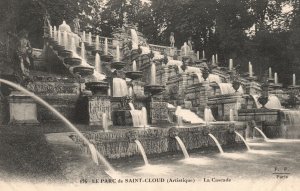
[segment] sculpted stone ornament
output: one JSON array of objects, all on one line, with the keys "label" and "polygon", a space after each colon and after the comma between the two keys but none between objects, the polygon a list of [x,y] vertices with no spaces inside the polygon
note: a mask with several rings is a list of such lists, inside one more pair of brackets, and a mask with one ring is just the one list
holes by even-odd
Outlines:
[{"label": "sculpted stone ornament", "polygon": [[129,103],[133,102],[132,101],[132,97],[128,96],[124,96],[123,98],[122,96],[121,102],[121,106],[123,110],[129,110],[130,108]]},{"label": "sculpted stone ornament", "polygon": [[204,78],[205,82],[209,76],[209,69],[206,67],[204,67],[202,71],[202,77]]},{"label": "sculpted stone ornament", "polygon": [[129,140],[130,143],[134,143],[137,139],[138,141],[138,135],[136,131],[129,131],[126,135],[126,136]]},{"label": "sculpted stone ornament", "polygon": [[236,133],[235,132],[235,124],[234,123],[230,123],[229,125],[228,123],[228,132],[232,134]]},{"label": "sculpted stone ornament", "polygon": [[173,127],[169,129],[169,137],[174,138],[177,136],[178,136],[179,133],[177,128],[175,127]]},{"label": "sculpted stone ornament", "polygon": [[266,75],[264,78],[264,81],[262,85],[262,95],[258,98],[258,102],[262,105],[262,108],[265,108],[265,106],[267,103],[269,99],[268,98],[268,88],[269,86],[268,81]]}]

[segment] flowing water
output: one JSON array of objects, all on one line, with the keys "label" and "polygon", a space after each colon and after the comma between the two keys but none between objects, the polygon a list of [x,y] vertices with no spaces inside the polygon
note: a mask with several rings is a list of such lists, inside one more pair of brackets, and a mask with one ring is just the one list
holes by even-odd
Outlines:
[{"label": "flowing water", "polygon": [[252,150],[251,149],[249,145],[241,134],[236,131],[235,130],[235,134],[239,136],[242,140],[247,148],[248,151]]},{"label": "flowing water", "polygon": [[177,125],[178,127],[182,127],[183,125],[182,117],[181,116],[177,116]]},{"label": "flowing water", "polygon": [[[267,104],[265,106],[266,108],[271,109],[281,109],[282,107],[280,101],[276,95],[269,95]],[[261,108],[262,106],[258,101],[258,97],[259,99],[260,95],[251,95],[253,98],[255,102],[256,108]]]},{"label": "flowing water", "polygon": [[108,114],[104,113],[102,115],[102,127],[106,133],[108,130],[108,122],[107,115]]},{"label": "flowing water", "polygon": [[135,144],[136,143],[141,154],[143,158],[145,165],[149,165],[149,164],[146,154],[142,145],[140,141],[139,140],[135,140]]},{"label": "flowing water", "polygon": [[[175,112],[176,117],[177,116],[180,116],[182,120],[184,120],[191,123],[191,124],[195,124],[204,123],[206,122],[197,115],[188,109],[182,109],[181,106],[177,106],[177,108]],[[170,106],[170,108],[176,108],[173,105],[169,104]]]},{"label": "flowing water", "polygon": [[100,50],[100,44],[99,35],[96,35],[95,44],[95,48],[96,50]]},{"label": "flowing water", "polygon": [[132,45],[132,50],[134,50],[138,49],[139,39],[138,41],[138,36],[136,30],[132,29],[129,31],[131,31]]},{"label": "flowing water", "polygon": [[184,144],[181,139],[177,136],[175,136],[175,138],[181,149],[183,153],[185,158],[188,159],[186,158],[190,158],[186,148]]},{"label": "flowing water", "polygon": [[105,38],[104,43],[104,55],[108,55],[108,42],[107,38]]},{"label": "flowing water", "polygon": [[147,112],[146,108],[144,107],[143,106],[141,110],[137,110],[135,109],[133,104],[131,103],[129,103],[130,111],[132,118],[134,128],[135,127],[148,127]]},{"label": "flowing water", "polygon": [[[232,86],[232,84],[230,83],[218,83],[218,85],[220,89],[222,95],[230,94],[234,94],[236,92]],[[238,92],[243,94],[243,90],[241,86],[240,87],[238,90]]]},{"label": "flowing water", "polygon": [[217,146],[221,154],[225,153],[224,152],[219,142],[216,138],[215,136],[210,133],[208,135],[213,139]]},{"label": "flowing water", "polygon": [[132,71],[137,71],[137,65],[135,59],[132,64]]},{"label": "flowing water", "polygon": [[207,108],[205,108],[204,113],[204,118],[205,122],[212,122],[216,121],[213,115],[212,116],[212,112],[211,109]]},{"label": "flowing water", "polygon": [[156,66],[154,62],[151,64],[151,76],[150,83],[151,85],[155,85],[156,83]]},{"label": "flowing water", "polygon": [[[9,81],[2,79],[0,79],[0,82],[8,85],[16,89],[29,96],[39,103],[44,106],[57,116],[60,119],[73,131],[81,138],[86,145],[90,145],[91,144],[90,142],[77,128],[68,120],[55,109],[50,105],[42,99],[31,92],[27,90],[19,85]],[[95,149],[96,150],[91,150],[91,154],[95,154],[96,151],[97,157],[93,155],[93,159],[98,158],[105,166],[109,171],[114,172],[116,172],[115,171],[108,161],[105,158],[105,157],[101,154]]]},{"label": "flowing water", "polygon": [[82,60],[85,60],[85,46],[83,42],[81,44],[81,56]]},{"label": "flowing water", "polygon": [[262,136],[266,142],[268,140],[267,136],[263,133],[263,131],[256,127],[254,127]]},{"label": "flowing water", "polygon": [[233,109],[230,109],[229,116],[229,121],[234,121],[234,114]]},{"label": "flowing water", "polygon": [[101,73],[102,72],[101,65],[100,57],[98,53],[96,53],[95,58],[95,70],[99,73]]},{"label": "flowing water", "polygon": [[120,78],[113,78],[113,97],[123,97],[128,95],[128,89],[127,84],[125,80]]}]

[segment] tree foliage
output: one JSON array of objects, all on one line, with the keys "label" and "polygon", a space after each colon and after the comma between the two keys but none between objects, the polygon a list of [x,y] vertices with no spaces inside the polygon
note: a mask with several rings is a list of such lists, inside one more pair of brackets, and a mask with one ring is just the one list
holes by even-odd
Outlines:
[{"label": "tree foliage", "polygon": [[[0,32],[7,31],[12,31],[16,33],[23,29],[28,30],[31,39],[35,44],[40,46],[42,33],[43,19],[46,9],[50,16],[52,24],[58,26],[64,19],[72,26],[73,19],[78,15],[83,29],[89,25],[96,32],[104,36],[111,36],[113,31],[127,23],[137,24],[139,31],[143,33],[150,43],[165,45],[169,45],[169,36],[171,32],[175,32],[175,46],[180,47],[190,36],[194,40],[194,50],[205,50],[208,57],[217,52],[220,59],[226,65],[229,58],[233,58],[235,63],[241,65],[242,70],[246,70],[248,61],[251,61],[257,74],[263,74],[264,70],[271,66],[279,73],[279,79],[288,82],[292,72],[299,68],[300,54],[300,21],[299,0],[150,0],[150,3],[144,3],[138,0],[43,0],[0,0],[0,21],[2,25]],[[287,13],[282,11],[285,6],[292,10]],[[286,74],[281,74],[283,70]]]}]

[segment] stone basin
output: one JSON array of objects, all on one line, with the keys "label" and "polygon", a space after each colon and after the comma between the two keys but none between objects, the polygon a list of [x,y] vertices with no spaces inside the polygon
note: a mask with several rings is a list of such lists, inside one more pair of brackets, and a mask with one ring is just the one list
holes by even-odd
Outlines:
[{"label": "stone basin", "polygon": [[126,77],[131,79],[134,80],[141,78],[143,75],[144,74],[140,71],[129,71],[127,72],[126,73]]},{"label": "stone basin", "polygon": [[82,66],[78,66],[73,69],[73,73],[74,73],[78,74],[83,77],[91,75],[94,73],[94,69],[91,67]]},{"label": "stone basin", "polygon": [[108,62],[112,61],[113,57],[112,55],[101,55],[100,57],[102,61],[107,62]]},{"label": "stone basin", "polygon": [[57,44],[56,46],[55,44],[53,48],[57,51],[62,51],[66,48],[64,46]]},{"label": "stone basin", "polygon": [[165,86],[159,85],[147,85],[144,87],[144,91],[147,92],[151,93],[153,95],[163,92],[165,90]]},{"label": "stone basin", "polygon": [[125,62],[119,61],[115,61],[111,63],[111,68],[119,70],[120,69],[121,69],[125,67]]},{"label": "stone basin", "polygon": [[89,82],[85,83],[86,89],[92,91],[93,94],[107,94],[107,91],[109,87],[108,83],[103,81],[99,81],[101,82]]},{"label": "stone basin", "polygon": [[85,46],[85,48],[87,51],[91,51],[96,48],[95,47],[93,44],[91,44],[87,43],[89,42],[84,42]]},{"label": "stone basin", "polygon": [[81,58],[76,58],[72,57],[74,58],[68,57],[70,58],[65,58],[64,61],[64,63],[70,66],[77,66],[81,64],[82,60]]},{"label": "stone basin", "polygon": [[73,54],[72,51],[66,50],[61,50],[63,51],[59,50],[58,53],[59,56],[66,58],[71,58]]},{"label": "stone basin", "polygon": [[103,54],[103,51],[101,50],[95,50],[95,49],[91,51],[92,55],[95,56],[97,52],[100,56],[101,55]]}]

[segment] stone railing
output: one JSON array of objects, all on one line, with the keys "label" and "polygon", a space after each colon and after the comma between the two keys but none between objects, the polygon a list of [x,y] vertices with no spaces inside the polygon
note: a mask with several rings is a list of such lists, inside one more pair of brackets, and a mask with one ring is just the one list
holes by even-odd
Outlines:
[{"label": "stone railing", "polygon": [[162,54],[166,53],[168,57],[169,56],[174,56],[176,52],[177,56],[178,55],[178,51],[176,47],[172,47],[164,46],[159,45],[149,44],[150,49],[153,51],[157,51],[161,53]]}]

